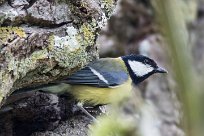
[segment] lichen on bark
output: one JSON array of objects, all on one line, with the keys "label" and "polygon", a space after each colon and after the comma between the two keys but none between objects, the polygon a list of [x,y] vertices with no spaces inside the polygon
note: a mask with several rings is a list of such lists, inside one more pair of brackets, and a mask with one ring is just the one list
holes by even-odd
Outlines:
[{"label": "lichen on bark", "polygon": [[[109,2],[86,0],[68,0],[64,1],[60,0],[54,2],[46,0],[40,0],[38,1],[32,1],[20,4],[15,2],[10,3],[6,1],[0,6],[0,28],[0,106],[2,103],[2,99],[4,99],[15,90],[23,87],[34,86],[41,84],[45,84],[49,82],[71,74],[90,62],[98,58],[97,48],[95,45],[96,38],[101,27],[105,24],[107,19],[111,15],[106,13],[112,11],[113,6],[108,5]],[[60,9],[60,13],[56,12]]]}]

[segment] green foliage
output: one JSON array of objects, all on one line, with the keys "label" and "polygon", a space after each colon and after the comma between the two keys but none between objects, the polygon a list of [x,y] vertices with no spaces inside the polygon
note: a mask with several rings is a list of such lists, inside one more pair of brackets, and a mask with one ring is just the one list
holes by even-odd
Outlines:
[{"label": "green foliage", "polygon": [[187,136],[191,136],[196,135],[196,136],[203,135],[203,129],[201,128],[203,119],[203,115],[201,111],[201,97],[199,93],[200,90],[197,78],[196,79],[196,74],[195,70],[193,66],[192,59],[191,49],[189,45],[189,36],[186,25],[189,20],[186,16],[189,16],[188,12],[184,13],[182,10],[185,5],[183,5],[185,2],[181,0],[178,5],[178,1],[174,0],[168,1],[158,0],[154,0],[154,6],[156,10],[157,14],[157,18],[160,24],[161,31],[165,37],[168,44],[167,49],[169,53],[169,57],[172,63],[173,73],[177,82],[178,94],[183,105],[184,113],[184,120],[183,125],[185,129]]},{"label": "green foliage", "polygon": [[131,124],[130,121],[126,120],[125,118],[121,118],[117,115],[115,114],[111,114],[113,115],[105,116],[100,117],[96,123],[90,127],[90,132],[89,136],[136,136],[136,128],[132,126],[135,126],[133,125],[129,125]]}]

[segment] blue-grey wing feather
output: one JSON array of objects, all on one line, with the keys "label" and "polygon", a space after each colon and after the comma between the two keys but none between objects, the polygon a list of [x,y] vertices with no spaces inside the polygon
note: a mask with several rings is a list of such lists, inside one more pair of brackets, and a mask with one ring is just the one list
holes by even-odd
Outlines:
[{"label": "blue-grey wing feather", "polygon": [[[87,85],[99,87],[105,87],[116,86],[121,84],[128,80],[128,76],[129,78],[127,71],[126,71],[122,68],[120,64],[117,64],[117,62],[112,62],[107,59],[101,59],[91,64],[90,64],[84,68],[75,73],[66,79],[62,81],[62,82],[70,84],[81,85]],[[104,79],[101,79],[97,74],[93,72],[93,69],[98,73],[103,76]]]}]

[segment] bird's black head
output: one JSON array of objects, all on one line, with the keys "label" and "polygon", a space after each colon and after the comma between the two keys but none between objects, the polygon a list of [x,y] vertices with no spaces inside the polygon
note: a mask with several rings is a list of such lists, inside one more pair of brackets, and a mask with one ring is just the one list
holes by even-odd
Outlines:
[{"label": "bird's black head", "polygon": [[122,59],[125,63],[127,67],[128,73],[129,71],[130,76],[134,83],[135,84],[137,84],[141,82],[150,76],[155,73],[166,73],[168,72],[164,69],[158,66],[155,61],[145,56],[141,55],[126,55],[128,56],[123,56],[121,57]]}]

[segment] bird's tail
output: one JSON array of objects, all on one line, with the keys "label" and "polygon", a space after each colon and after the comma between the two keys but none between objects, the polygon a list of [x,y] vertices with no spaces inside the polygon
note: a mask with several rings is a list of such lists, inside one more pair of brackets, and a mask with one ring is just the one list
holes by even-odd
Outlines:
[{"label": "bird's tail", "polygon": [[63,83],[48,83],[50,84],[41,85],[34,87],[28,87],[19,89],[13,92],[13,94],[16,94],[30,92],[41,91],[43,92],[56,94],[60,95],[65,93],[69,91],[71,86],[69,84]]}]

